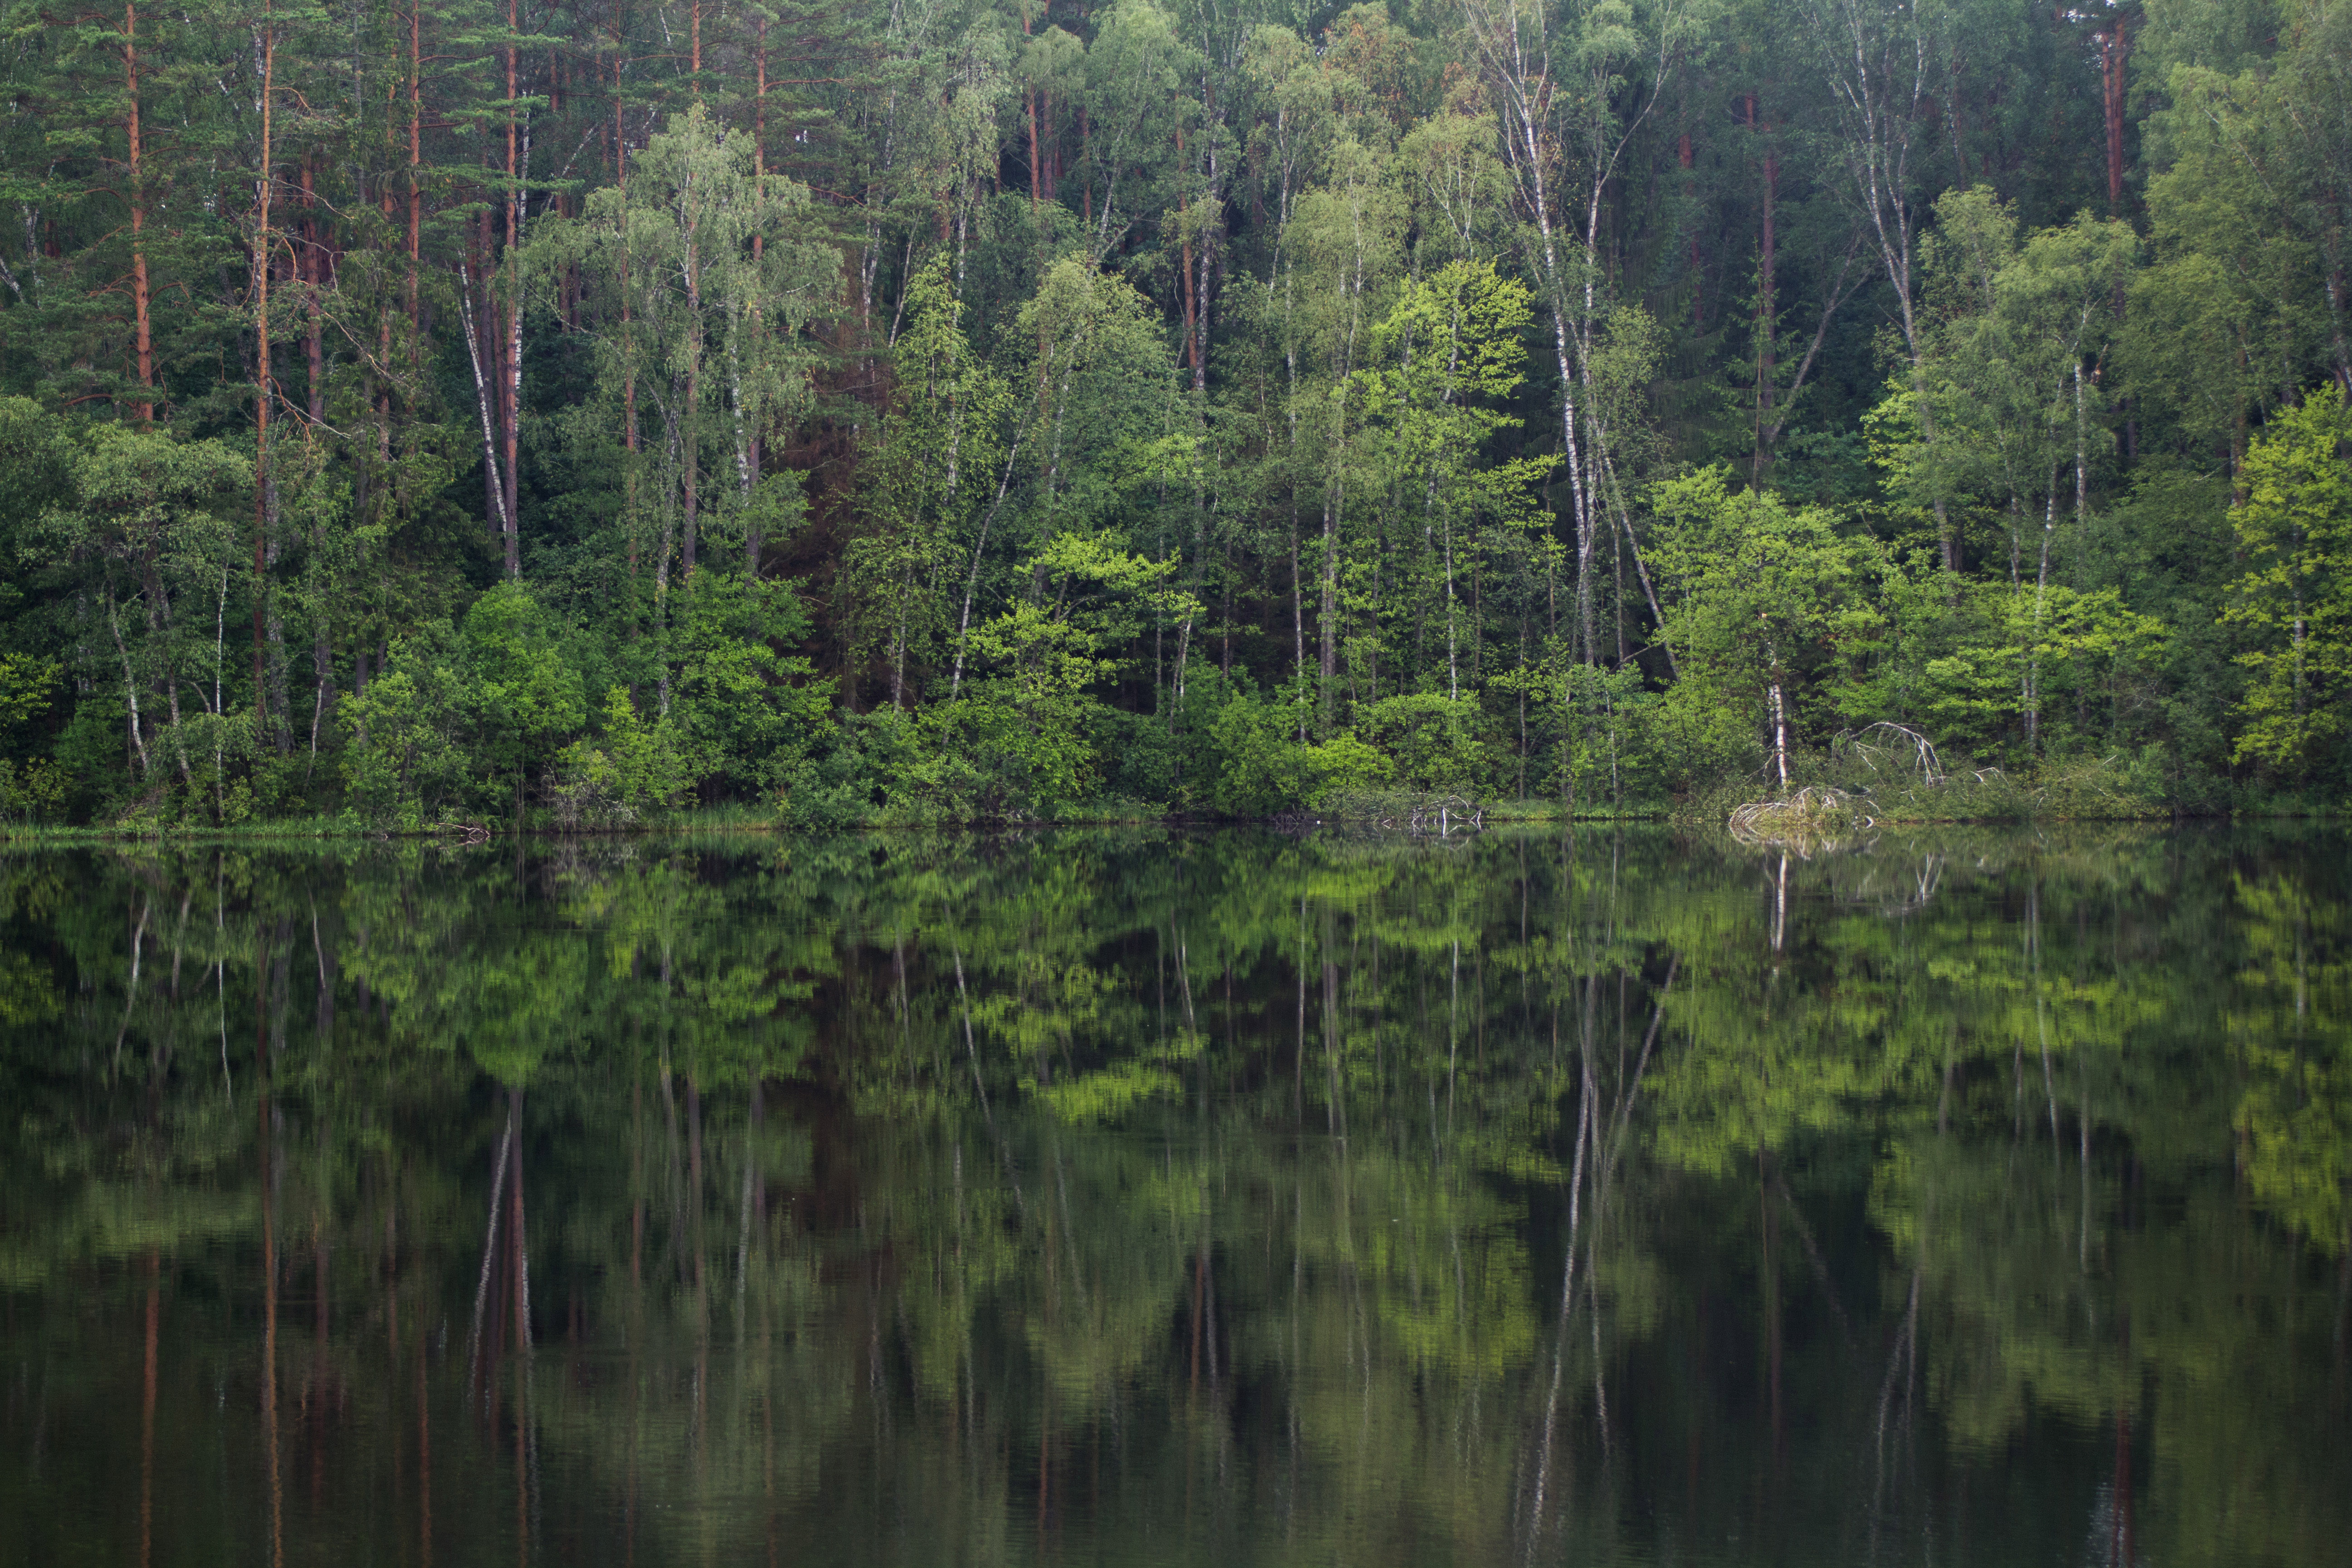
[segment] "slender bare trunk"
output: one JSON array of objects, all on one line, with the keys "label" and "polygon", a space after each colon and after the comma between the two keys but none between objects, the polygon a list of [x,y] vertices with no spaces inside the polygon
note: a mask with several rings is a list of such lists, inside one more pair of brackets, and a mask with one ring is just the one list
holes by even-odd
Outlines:
[{"label": "slender bare trunk", "polygon": [[1785,696],[1776,652],[1767,651],[1773,669],[1769,690],[1770,712],[1773,735],[1773,757],[1780,790],[1785,794],[1790,779],[1788,730]]},{"label": "slender bare trunk", "polygon": [[523,208],[520,182],[528,168],[529,126],[518,126],[516,106],[519,100],[518,51],[512,37],[520,35],[519,0],[509,0],[509,39],[506,51],[507,110],[505,115],[506,166],[505,237],[509,275],[505,353],[499,405],[504,449],[504,463],[501,515],[505,572],[509,579],[519,578],[519,418],[523,294],[520,267]]},{"label": "slender bare trunk", "polygon": [[150,757],[144,738],[138,698],[138,685],[121,630],[119,615],[110,583],[104,589],[103,601],[109,629],[116,647],[124,679],[129,735],[139,761],[142,781],[145,781],[151,774]]},{"label": "slender bare trunk", "polygon": [[[498,372],[495,342],[488,345],[494,360],[486,367],[483,339],[487,334],[478,331],[473,299],[474,283],[468,263],[460,260],[461,292],[459,311],[474,377],[487,479],[486,489],[493,512],[492,521],[503,541],[511,535],[510,521],[505,510],[506,487],[500,474],[500,461],[493,416],[499,399],[494,384]],[[490,316],[487,298],[479,312],[486,320]]]}]

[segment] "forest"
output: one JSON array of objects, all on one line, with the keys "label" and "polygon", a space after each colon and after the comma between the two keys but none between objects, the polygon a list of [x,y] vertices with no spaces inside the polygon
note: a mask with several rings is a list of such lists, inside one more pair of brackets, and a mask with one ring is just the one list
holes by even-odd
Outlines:
[{"label": "forest", "polygon": [[2344,264],[2352,172],[2352,21],[2327,0],[2157,0],[2050,10],[2021,0],[7,0],[0,68],[0,822],[199,826],[291,820],[386,829],[622,826],[701,808],[807,825],[1282,814],[1434,795],[1593,815],[1779,792],[1885,756],[1860,737],[1920,736],[1989,801],[2122,813],[2326,808],[2352,772],[2352,411]]}]

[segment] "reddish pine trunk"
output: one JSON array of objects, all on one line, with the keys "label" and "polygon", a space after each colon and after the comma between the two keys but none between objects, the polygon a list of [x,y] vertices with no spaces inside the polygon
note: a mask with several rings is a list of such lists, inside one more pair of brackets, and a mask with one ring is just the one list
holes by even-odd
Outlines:
[{"label": "reddish pine trunk", "polygon": [[2125,67],[2129,48],[2126,19],[2119,12],[2101,39],[2101,58],[2107,149],[2107,179],[2111,213],[2120,212],[2123,175],[2123,140],[2126,83]]},{"label": "reddish pine trunk", "polygon": [[[125,5],[123,30],[128,109],[126,123],[131,216],[135,349],[138,378],[142,388],[151,391],[153,385],[150,282],[143,244],[143,230],[146,209],[144,191],[135,0]],[[152,423],[154,401],[151,395],[135,404],[140,423]]]},{"label": "reddish pine trunk", "polygon": [[320,311],[323,258],[316,213],[315,179],[316,152],[304,161],[301,172],[301,187],[304,213],[302,247],[296,256],[296,279],[302,288],[308,318],[306,338],[308,414],[314,426],[325,423],[325,376],[322,321]]},{"label": "reddish pine trunk", "polygon": [[[521,301],[520,271],[520,171],[518,160],[518,133],[514,104],[519,96],[517,47],[509,40],[506,52],[506,81],[509,103],[506,117],[506,241],[510,274],[504,364],[499,390],[503,438],[504,564],[509,578],[519,577],[519,521],[518,515],[519,398]],[[509,35],[520,34],[519,0],[509,0]]]},{"label": "reddish pine trunk", "polygon": [[[1770,459],[1768,436],[1772,427],[1770,414],[1774,397],[1774,354],[1777,322],[1775,205],[1778,170],[1777,149],[1767,145],[1763,162],[1759,299],[1757,326],[1758,345],[1755,389],[1755,422],[1751,484],[1760,488]],[[1758,128],[1755,94],[1751,92],[1747,99],[1748,122],[1751,132]]]}]

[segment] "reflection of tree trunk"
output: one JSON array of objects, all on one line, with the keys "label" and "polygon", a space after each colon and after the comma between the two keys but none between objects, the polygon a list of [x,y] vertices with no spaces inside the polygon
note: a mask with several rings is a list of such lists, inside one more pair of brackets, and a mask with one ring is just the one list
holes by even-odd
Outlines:
[{"label": "reflection of tree trunk", "polygon": [[1784,853],[1780,858],[1777,875],[1774,881],[1774,902],[1770,932],[1770,946],[1776,954],[1782,952],[1785,944],[1788,888],[1788,858]]},{"label": "reflection of tree trunk", "polygon": [[1762,1278],[1768,1354],[1768,1375],[1770,1441],[1776,1474],[1785,1468],[1787,1441],[1782,1390],[1784,1341],[1779,1275],[1776,1258],[1777,1208],[1769,1188],[1775,1175],[1772,1153],[1767,1148],[1759,1152],[1759,1185],[1763,1190],[1762,1215]]},{"label": "reflection of tree trunk", "polygon": [[2342,1258],[2338,1273],[2338,1290],[2333,1336],[2333,1353],[2336,1409],[2339,1412],[2343,1409],[2347,1363],[2347,1329],[2352,1329],[2352,1221],[2347,1221],[2342,1242]]},{"label": "reflection of tree trunk", "polygon": [[1771,1177],[1777,1197],[1785,1206],[1817,1283],[1839,1324],[1842,1337],[1851,1344],[1852,1326],[1814,1237],[1787,1184],[1784,1174],[1776,1168]]},{"label": "reflection of tree trunk", "polygon": [[[1327,1064],[1329,1076],[1327,1113],[1333,1136],[1344,1135],[1344,1113],[1340,1100],[1341,1081],[1339,1064],[1340,1037],[1336,963],[1327,959],[1323,965],[1323,1006]],[[1327,950],[1329,934],[1327,931]]]},{"label": "reflection of tree trunk", "polygon": [[2116,1420],[2116,1447],[2113,1489],[2113,1542],[2111,1561],[2120,1568],[2131,1568],[2137,1561],[2135,1539],[2130,1417],[2128,1412],[2118,1410]]},{"label": "reflection of tree trunk", "polygon": [[1205,1237],[1196,1248],[1192,1284],[1190,1388],[1192,1394],[1197,1395],[1200,1378],[1202,1336],[1202,1309],[1207,1256],[1206,1242]]},{"label": "reflection of tree trunk", "polygon": [[642,1085],[632,1085],[631,1182],[631,1228],[630,1282],[633,1288],[642,1283],[642,1258],[646,1206],[644,1195],[643,1171]]},{"label": "reflection of tree trunk", "polygon": [[1541,1428],[1530,1502],[1527,1553],[1531,1558],[1541,1531],[1552,1466],[1564,1363],[1566,1334],[1574,1295],[1575,1265],[1581,1227],[1581,1203],[1593,1107],[1589,1054],[1585,1057],[1584,1092],[1580,1094],[1577,1133],[1570,1173],[1568,1233],[1563,1263],[1563,1279],[1551,1380]]},{"label": "reflection of tree trunk", "polygon": [[314,1208],[313,1224],[314,1342],[308,1391],[311,1469],[310,1485],[312,1505],[316,1509],[323,1500],[326,1446],[324,1430],[328,1400],[329,1276],[330,1244],[319,1214]]},{"label": "reflection of tree trunk", "polygon": [[421,1568],[432,1568],[434,1531],[432,1513],[432,1455],[425,1341],[421,1331],[415,1358],[419,1462],[419,1560]]},{"label": "reflection of tree trunk", "polygon": [[1920,1295],[1924,1268],[1915,1262],[1904,1321],[1892,1347],[1877,1407],[1874,1445],[1875,1473],[1870,1527],[1873,1558],[1877,1557],[1875,1548],[1885,1499],[1887,1432],[1898,1373],[1904,1373],[1905,1396],[1902,1423],[1907,1426],[1909,1381],[1907,1368],[1913,1364]]},{"label": "reflection of tree trunk", "polygon": [[736,1310],[739,1343],[743,1331],[742,1312],[747,1284],[749,1253],[752,1230],[754,1194],[758,1183],[758,1142],[762,1118],[761,1082],[755,1072],[751,1084],[744,1144],[744,1165],[741,1183],[736,1278]]},{"label": "reflection of tree trunk", "polygon": [[499,1226],[499,1212],[512,1139],[512,1113],[510,1110],[509,1122],[499,1142],[492,1191],[489,1196],[485,1240],[468,1341],[468,1383],[470,1390],[478,1372],[478,1357],[484,1316]]},{"label": "reflection of tree trunk", "polygon": [[[517,1088],[509,1089],[509,1163],[512,1168],[507,1189],[508,1215],[505,1244],[507,1312],[504,1321],[511,1324],[515,1379],[513,1421],[515,1476],[517,1563],[529,1563],[531,1523],[536,1506],[535,1467],[531,1458],[535,1438],[531,1394],[531,1352],[534,1341],[530,1305],[523,1157],[521,1153],[522,1091]],[[495,1394],[499,1385],[495,1364],[485,1377]],[[488,1426],[495,1431],[498,1426],[494,1403]],[[502,1336],[494,1334],[494,1344],[502,1342]]]},{"label": "reflection of tree trunk", "polygon": [[513,1342],[519,1352],[529,1348],[532,1342],[529,1289],[527,1237],[525,1221],[523,1163],[520,1153],[521,1090],[509,1090],[510,1121],[509,1142],[514,1147],[512,1177],[509,1188],[509,1247],[511,1258]]},{"label": "reflection of tree trunk", "polygon": [[1300,955],[1295,970],[1297,985],[1296,1037],[1294,1051],[1294,1115],[1303,1122],[1304,1045],[1307,1005],[1307,975],[1305,952],[1307,937],[1306,923],[1307,914],[1305,900],[1302,896],[1300,906]]},{"label": "reflection of tree trunk", "polygon": [[262,1263],[264,1275],[264,1327],[262,1365],[262,1395],[264,1435],[268,1476],[271,1568],[284,1568],[282,1489],[278,1426],[277,1310],[278,1300],[275,1241],[273,1118],[267,998],[268,966],[266,950],[257,960],[257,1037],[258,1134],[261,1171]]},{"label": "reflection of tree trunk", "polygon": [[688,1213],[692,1229],[692,1280],[699,1307],[705,1282],[702,1239],[703,1177],[702,1134],[698,1085],[693,1073],[686,1076],[688,1158]]},{"label": "reflection of tree trunk", "polygon": [[139,1563],[145,1568],[152,1563],[154,1432],[157,1381],[159,1315],[160,1311],[159,1256],[151,1250],[148,1258],[149,1286],[145,1307],[142,1440]]}]

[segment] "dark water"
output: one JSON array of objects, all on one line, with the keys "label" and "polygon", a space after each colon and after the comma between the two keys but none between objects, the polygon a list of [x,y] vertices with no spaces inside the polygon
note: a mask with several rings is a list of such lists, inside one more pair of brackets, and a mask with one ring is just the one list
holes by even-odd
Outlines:
[{"label": "dark water", "polygon": [[0,859],[0,1561],[10,1564],[944,1563],[2299,1563],[2352,1562],[2347,1175],[2352,1175],[2352,844],[2334,833],[2243,829],[1898,838],[1804,862],[1627,831],[1454,840],[1152,834],[513,848],[15,855]]}]

